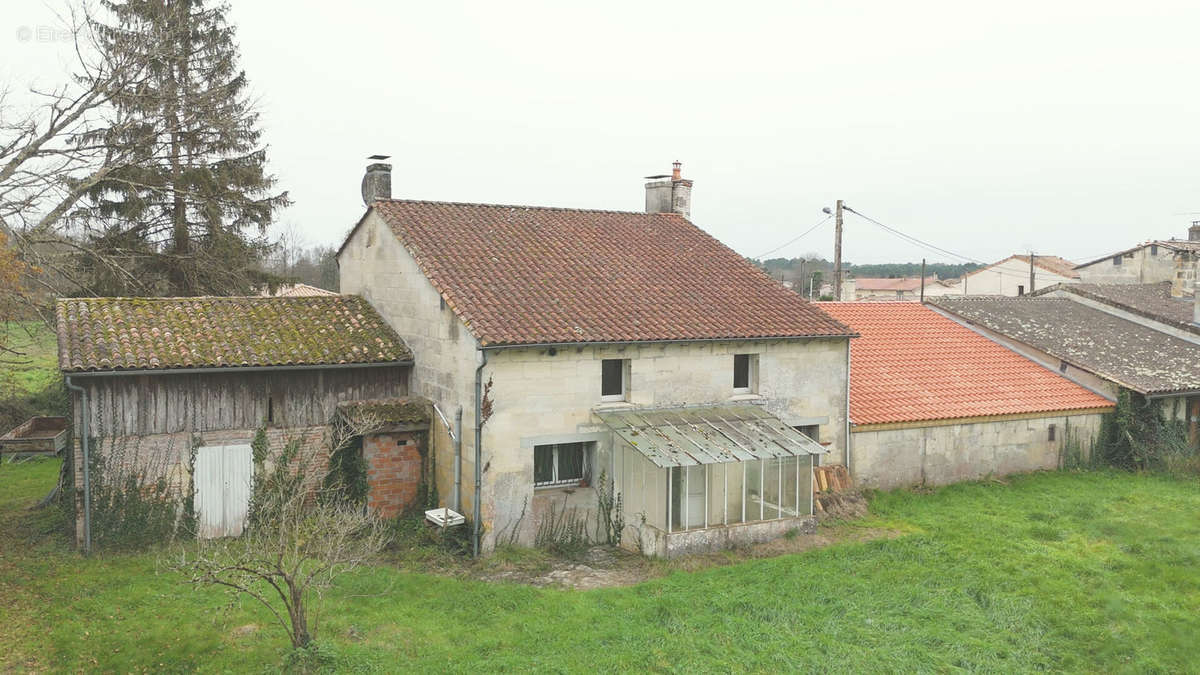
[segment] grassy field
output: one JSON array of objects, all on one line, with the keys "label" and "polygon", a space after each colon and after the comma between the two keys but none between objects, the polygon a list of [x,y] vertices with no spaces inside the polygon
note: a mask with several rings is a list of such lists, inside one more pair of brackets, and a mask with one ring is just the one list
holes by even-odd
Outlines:
[{"label": "grassy field", "polygon": [[57,340],[52,330],[39,321],[0,322],[0,343],[20,351],[16,355],[0,351],[0,435],[34,415],[67,415],[66,399],[57,367]]},{"label": "grassy field", "polygon": [[57,365],[57,342],[53,331],[40,322],[33,321],[11,322],[0,322],[0,343],[18,350],[23,354],[17,355],[6,354],[0,355],[0,391],[7,395],[13,395],[33,393],[41,390],[58,378]]},{"label": "grassy field", "polygon": [[[1194,670],[1200,659],[1200,489],[1196,482],[1144,475],[1099,472],[1046,474],[1016,478],[1008,484],[980,483],[955,486],[927,494],[900,492],[875,496],[872,518],[856,527],[885,527],[909,533],[898,538],[849,544],[689,573],[678,572],[628,588],[570,591],[433,576],[379,566],[345,579],[329,593],[318,634],[335,670],[638,670],[685,671],[772,670],[779,669],[933,671],[960,669],[1161,672]],[[286,640],[261,609],[213,590],[191,588],[161,566],[161,552],[79,559],[54,532],[55,514],[23,510],[54,483],[56,461],[0,466],[0,669],[274,671],[287,659]]]}]

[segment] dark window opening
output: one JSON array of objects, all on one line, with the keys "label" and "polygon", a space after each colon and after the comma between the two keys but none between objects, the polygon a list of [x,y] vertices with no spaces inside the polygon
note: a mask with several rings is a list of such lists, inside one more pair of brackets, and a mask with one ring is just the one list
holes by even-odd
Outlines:
[{"label": "dark window opening", "polygon": [[1114,266],[1118,266],[1122,265],[1122,257],[1121,255],[1117,255],[1113,257],[1113,264]]},{"label": "dark window opening", "polygon": [[733,386],[735,390],[749,390],[751,386],[751,354],[735,354],[734,359]]},{"label": "dark window opening", "polygon": [[577,485],[587,479],[587,459],[589,442],[569,443],[538,445],[534,447],[534,483],[536,487],[568,485]]},{"label": "dark window opening", "polygon": [[794,429],[809,438],[815,442],[819,442],[819,425],[802,425],[800,426],[795,426]]},{"label": "dark window opening", "polygon": [[601,395],[605,397],[623,397],[625,392],[624,381],[625,361],[620,359],[606,359],[602,361],[602,378]]},{"label": "dark window opening", "polygon": [[269,396],[267,402],[267,420],[268,424],[274,424],[274,417],[273,398]]},{"label": "dark window opening", "polygon": [[1150,248],[1150,255],[1153,256],[1157,256],[1158,254],[1158,249],[1157,245],[1151,245]]},{"label": "dark window opening", "polygon": [[1055,441],[1056,437],[1056,424],[1050,424],[1048,428],[1048,435],[1049,441]]},{"label": "dark window opening", "polygon": [[1068,369],[1068,364],[1064,361],[1060,361],[1060,363],[1059,367],[1060,373],[1066,373]]},{"label": "dark window opening", "polygon": [[1025,286],[1023,285],[1018,285],[1018,296],[1023,296],[1025,293]]}]

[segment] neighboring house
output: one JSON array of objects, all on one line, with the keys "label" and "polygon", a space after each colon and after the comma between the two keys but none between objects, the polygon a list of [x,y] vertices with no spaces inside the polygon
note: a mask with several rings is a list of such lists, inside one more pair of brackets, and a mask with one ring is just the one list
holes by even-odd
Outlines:
[{"label": "neighboring house", "polygon": [[[623,544],[654,554],[670,555],[762,540],[812,525],[811,466],[826,449],[840,462],[846,440],[848,329],[688,221],[692,183],[676,173],[646,184],[647,213],[390,199],[390,165],[373,164],[363,182],[366,210],[338,252],[342,291],[364,295],[415,352],[412,389],[448,411],[463,410],[463,482],[470,485],[478,469],[480,508],[464,497],[463,512],[480,524],[484,551],[502,542],[536,543],[546,521],[567,513],[596,523],[597,486],[611,486],[622,500],[625,526]],[[439,473],[439,493],[445,495],[453,476]],[[438,467],[454,466],[453,457],[438,455]]]},{"label": "neighboring house", "polygon": [[1194,438],[1197,418],[1200,414],[1200,345],[1154,328],[1068,298],[1050,297],[1006,298],[947,298],[932,300],[932,307],[1048,368],[1056,369],[1066,377],[1113,400],[1123,388],[1163,402],[1165,412],[1174,419],[1190,421]]},{"label": "neighboring house", "polygon": [[1076,284],[1055,286],[1038,291],[1035,296],[1057,297],[1070,299],[1100,310],[1156,329],[1186,340],[1200,343],[1200,296],[1176,295],[1178,285],[1169,281],[1149,284]]},{"label": "neighboring house", "polygon": [[[856,278],[851,279],[852,285],[849,289],[844,288],[843,294],[847,300],[864,301],[911,301],[920,299],[922,281],[921,277],[905,278]],[[924,281],[926,288],[933,286],[937,281],[937,275],[928,277]]]},{"label": "neighboring house", "polygon": [[[80,496],[89,473],[80,469],[100,462],[109,481],[136,474],[153,481],[163,478],[179,493],[194,495],[201,537],[239,534],[247,512],[252,466],[250,443],[259,428],[266,430],[271,453],[278,453],[287,442],[297,440],[308,450],[328,445],[327,427],[341,402],[365,399],[393,399],[407,394],[412,355],[402,340],[361,297],[335,296],[284,298],[239,297],[59,299],[56,310],[60,368],[71,391],[76,444],[71,459],[75,488]],[[88,545],[81,497],[76,531],[80,546]]]},{"label": "neighboring house", "polygon": [[272,287],[264,288],[260,294],[263,297],[301,297],[324,296],[333,296],[338,295],[338,293],[303,283],[296,283],[294,284],[286,284],[271,288]]},{"label": "neighboring house", "polygon": [[1114,410],[1110,401],[918,303],[821,303],[820,307],[860,334],[851,346],[850,443],[847,461],[852,475],[860,485],[884,489],[921,485],[937,485],[987,476],[1059,467],[1067,439],[1078,439],[1086,453],[1104,413]]},{"label": "neighboring house", "polygon": [[1074,269],[1074,263],[1058,256],[1035,255],[1031,271],[1029,255],[1012,255],[1005,259],[967,273],[952,283],[940,283],[926,289],[926,298],[950,295],[991,296],[1022,296],[1034,290],[1057,284],[1067,284],[1079,281],[1079,275]]},{"label": "neighboring house", "polygon": [[1187,240],[1174,239],[1149,241],[1128,249],[1079,265],[1075,268],[1083,283],[1108,284],[1142,284],[1175,281],[1181,272],[1191,272],[1188,281],[1194,278],[1196,257],[1200,254],[1200,221],[1196,221],[1189,227]]}]

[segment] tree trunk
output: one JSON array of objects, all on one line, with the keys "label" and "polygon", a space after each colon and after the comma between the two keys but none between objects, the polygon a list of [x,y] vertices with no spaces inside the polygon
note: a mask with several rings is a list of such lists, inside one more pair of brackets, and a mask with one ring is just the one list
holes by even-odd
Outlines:
[{"label": "tree trunk", "polygon": [[287,582],[291,597],[288,606],[289,617],[292,627],[292,643],[295,648],[306,648],[312,639],[308,629],[306,611],[303,594],[303,589],[295,585],[292,579],[288,577]]}]

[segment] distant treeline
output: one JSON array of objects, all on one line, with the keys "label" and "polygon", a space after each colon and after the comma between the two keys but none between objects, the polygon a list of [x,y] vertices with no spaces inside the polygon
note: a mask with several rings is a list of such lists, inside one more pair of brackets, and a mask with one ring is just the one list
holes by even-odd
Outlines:
[{"label": "distant treeline", "polygon": [[[775,258],[755,262],[775,278],[787,281],[799,281],[803,275],[805,282],[814,273],[818,274],[817,279],[832,279],[833,263],[819,256],[813,255],[799,258]],[[845,266],[848,278],[887,278],[918,277],[921,272],[921,262],[872,264],[860,265],[846,262]],[[975,263],[962,264],[930,263],[926,266],[926,276],[936,275],[940,279],[956,278],[979,268]]]}]

